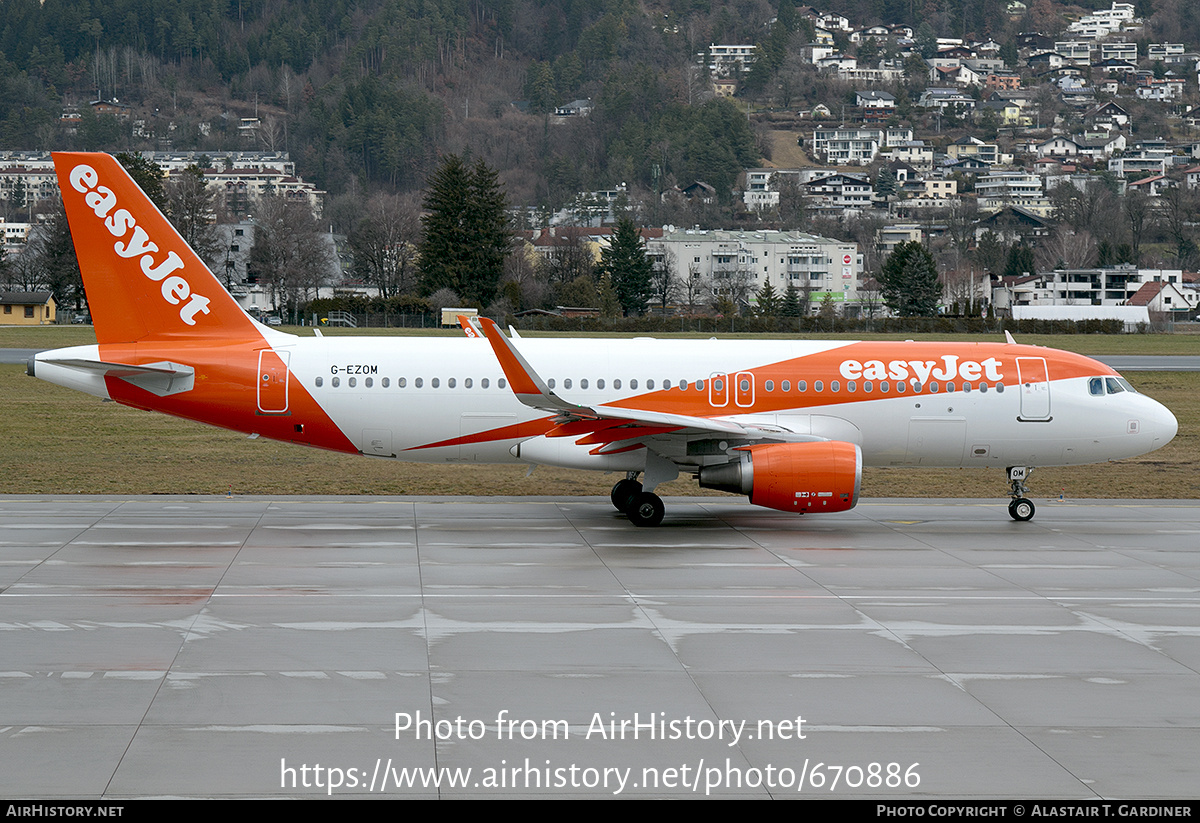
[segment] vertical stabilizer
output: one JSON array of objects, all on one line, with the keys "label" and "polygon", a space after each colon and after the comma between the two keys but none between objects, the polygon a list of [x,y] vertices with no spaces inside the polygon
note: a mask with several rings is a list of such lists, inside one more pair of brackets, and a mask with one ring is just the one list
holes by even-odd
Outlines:
[{"label": "vertical stabilizer", "polygon": [[153,338],[190,337],[262,339],[261,329],[243,311],[155,205],[111,155],[94,153],[53,153],[56,170],[94,325],[99,343],[131,343]]}]

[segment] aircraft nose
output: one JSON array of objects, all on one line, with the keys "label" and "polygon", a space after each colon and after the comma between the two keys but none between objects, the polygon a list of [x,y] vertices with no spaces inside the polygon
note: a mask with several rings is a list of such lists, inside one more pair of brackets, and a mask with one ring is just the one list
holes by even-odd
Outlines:
[{"label": "aircraft nose", "polygon": [[1176,436],[1178,429],[1178,421],[1172,412],[1164,405],[1147,397],[1150,402],[1150,407],[1142,413],[1142,431],[1143,437],[1149,436],[1151,440],[1149,447],[1152,451],[1163,447]]},{"label": "aircraft nose", "polygon": [[1161,404],[1157,404],[1156,413],[1154,417],[1155,448],[1166,445],[1176,436],[1178,429],[1178,421],[1172,412]]}]

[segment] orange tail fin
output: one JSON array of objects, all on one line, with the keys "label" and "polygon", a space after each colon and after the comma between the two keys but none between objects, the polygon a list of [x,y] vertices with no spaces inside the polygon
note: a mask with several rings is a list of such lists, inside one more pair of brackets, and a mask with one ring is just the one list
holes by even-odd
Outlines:
[{"label": "orange tail fin", "polygon": [[111,155],[94,153],[53,153],[53,157],[88,301],[99,343],[121,343],[179,335],[217,337],[261,337],[260,331],[166,218]]}]

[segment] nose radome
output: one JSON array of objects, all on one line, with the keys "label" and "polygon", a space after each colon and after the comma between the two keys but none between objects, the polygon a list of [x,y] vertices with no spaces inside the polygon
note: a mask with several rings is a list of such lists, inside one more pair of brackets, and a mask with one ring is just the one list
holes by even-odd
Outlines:
[{"label": "nose radome", "polygon": [[1154,434],[1156,447],[1164,446],[1176,436],[1178,429],[1178,421],[1172,412],[1164,406],[1156,403],[1157,407],[1154,417]]}]

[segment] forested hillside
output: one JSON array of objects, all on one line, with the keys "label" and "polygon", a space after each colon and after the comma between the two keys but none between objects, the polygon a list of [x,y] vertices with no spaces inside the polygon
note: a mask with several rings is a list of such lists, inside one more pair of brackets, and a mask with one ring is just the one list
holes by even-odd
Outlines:
[{"label": "forested hillside", "polygon": [[[643,5],[624,0],[76,0],[0,0],[0,149],[287,149],[302,173],[335,196],[378,189],[417,190],[444,153],[469,154],[498,170],[512,203],[556,207],[579,191],[614,187],[621,183],[646,194],[703,179],[724,197],[741,169],[760,162],[771,146],[762,126],[756,131],[743,107],[776,108],[818,102],[831,91],[816,77],[796,72],[794,56],[813,31],[791,0],[671,0]],[[1037,28],[1051,34],[1082,7],[1033,0],[1024,15],[1010,16],[1004,0],[832,0],[821,9],[841,13],[860,25],[881,21],[919,26],[921,36],[989,37],[1008,43],[1018,31]],[[713,98],[697,55],[712,42],[758,44],[762,58],[747,78],[737,104]],[[1180,0],[1143,0],[1138,9],[1168,36],[1196,43],[1194,15],[1180,14]],[[127,121],[91,114],[87,102],[115,97],[148,125],[137,137]],[[594,108],[588,116],[555,118],[552,109],[576,98],[592,99]],[[238,118],[257,116],[262,123],[252,147],[237,133]],[[76,134],[66,134],[59,120],[71,105],[82,115]],[[1084,8],[1107,6],[1107,0],[1090,0]]]}]

